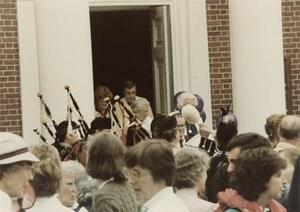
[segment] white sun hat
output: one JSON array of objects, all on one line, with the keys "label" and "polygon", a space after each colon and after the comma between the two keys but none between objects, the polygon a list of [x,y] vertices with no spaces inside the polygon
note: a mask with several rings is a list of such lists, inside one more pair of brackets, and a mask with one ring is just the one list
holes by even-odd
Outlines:
[{"label": "white sun hat", "polygon": [[13,163],[23,161],[37,162],[40,160],[30,152],[27,145],[23,139],[23,138],[19,136],[12,133],[4,132],[0,132],[0,165],[10,164]]}]

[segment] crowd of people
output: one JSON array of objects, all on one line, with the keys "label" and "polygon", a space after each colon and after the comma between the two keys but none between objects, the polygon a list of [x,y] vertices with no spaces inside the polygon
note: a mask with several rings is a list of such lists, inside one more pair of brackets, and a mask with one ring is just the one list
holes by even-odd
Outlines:
[{"label": "crowd of people", "polygon": [[209,129],[205,124],[204,102],[200,96],[182,91],[174,95],[172,112],[168,114],[154,114],[149,101],[145,98],[137,96],[137,86],[131,81],[125,81],[123,88],[124,97],[114,96],[107,86],[99,86],[95,91],[95,118],[88,128],[79,113],[79,120],[72,119],[71,112],[79,108],[76,102],[73,109],[69,106],[67,119],[58,124],[50,117],[52,125],[43,124],[47,129],[53,140],[49,141],[39,134],[42,141],[39,145],[28,146],[22,137],[8,132],[0,132],[0,212],[20,211],[37,212],[63,212],[67,211],[86,212],[233,212],[300,212],[300,117],[292,115],[272,114],[266,119],[265,130],[268,137],[252,132],[238,133],[238,118],[230,110],[230,105],[222,108],[215,122],[215,129]]}]

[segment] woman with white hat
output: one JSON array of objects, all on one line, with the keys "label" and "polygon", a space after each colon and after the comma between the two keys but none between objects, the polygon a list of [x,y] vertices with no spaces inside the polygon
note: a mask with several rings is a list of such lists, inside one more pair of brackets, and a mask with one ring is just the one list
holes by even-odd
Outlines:
[{"label": "woman with white hat", "polygon": [[1,211],[9,212],[13,211],[13,201],[23,197],[25,192],[29,185],[29,181],[33,178],[31,170],[32,163],[40,160],[30,152],[26,144],[23,139],[19,136],[11,133],[4,132],[0,132],[0,147],[1,145],[0,154],[0,201]]}]

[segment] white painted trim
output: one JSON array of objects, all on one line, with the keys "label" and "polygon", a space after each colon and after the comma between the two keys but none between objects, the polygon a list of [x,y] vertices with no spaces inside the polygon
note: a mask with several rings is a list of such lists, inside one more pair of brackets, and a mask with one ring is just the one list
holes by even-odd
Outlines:
[{"label": "white painted trim", "polygon": [[195,1],[185,0],[106,0],[88,0],[90,8],[97,7],[129,6],[133,6],[137,7],[142,6],[158,6],[167,5],[170,9],[171,33],[172,57],[173,81],[175,93],[182,90],[189,91],[201,95],[205,101],[205,105],[204,109],[207,115],[207,119],[206,123],[210,128],[212,125],[211,100],[210,87],[209,66],[207,33],[206,16],[206,0],[200,0]]},{"label": "white painted trim", "polygon": [[30,144],[35,144],[39,142],[38,136],[34,135],[33,128],[40,128],[40,110],[38,98],[37,93],[40,87],[39,78],[38,57],[37,44],[37,39],[35,17],[35,12],[34,0],[23,0],[21,1],[17,1],[18,33],[19,54],[21,95],[22,121],[22,126],[23,136],[26,141]]},{"label": "white painted trim", "polygon": [[170,5],[175,1],[173,0],[145,0],[141,1],[137,0],[88,0],[89,4],[89,6],[93,7],[98,6],[137,6],[148,5],[155,6]]},{"label": "white painted trim", "polygon": [[[211,127],[210,86],[209,77],[206,18],[205,12],[206,8],[205,0],[140,0],[78,0],[74,1],[60,0],[56,0],[57,7],[57,12],[62,12],[60,5],[67,9],[67,4],[69,4],[68,12],[74,12],[74,20],[78,20],[88,29],[88,20],[83,24],[81,18],[88,18],[88,12],[80,14],[81,19],[76,12],[77,5],[81,3],[83,7],[112,6],[156,6],[167,5],[170,9],[171,31],[172,57],[174,92],[183,90],[197,93],[202,96],[205,102],[205,111],[207,115],[207,125]],[[49,33],[60,32],[69,32],[64,28],[53,28],[49,29],[48,24],[53,22],[53,19],[39,13],[41,4],[47,3],[48,4],[55,0],[17,0],[18,5],[26,3],[31,3],[34,10],[30,16],[36,17],[25,24],[21,19],[22,16],[18,16],[19,28],[20,59],[22,112],[23,131],[24,135],[30,139],[37,137],[31,134],[33,128],[25,123],[31,122],[36,127],[40,126],[39,119],[39,103],[35,93],[40,90],[45,93],[46,100],[51,108],[55,107],[52,111],[55,118],[58,120],[62,118],[61,106],[55,106],[53,102],[59,102],[63,106],[65,97],[61,97],[62,88],[58,91],[46,89],[44,77],[49,74],[48,72],[55,70],[57,63],[63,66],[66,61],[56,60],[55,64],[48,61],[53,57],[52,53],[41,46],[55,41],[53,37],[49,37]],[[91,118],[91,112],[93,101],[93,94],[89,93],[85,96],[81,96],[84,91],[76,87],[71,85],[75,95],[80,103],[85,102],[89,103],[84,108],[84,114]],[[85,54],[83,65],[90,75],[92,67],[89,50],[91,41],[87,36],[82,36],[79,40],[86,43],[84,48]],[[88,92],[92,92],[92,81],[89,77],[88,83],[82,86]],[[60,45],[59,49],[64,52],[67,52],[65,45]],[[29,32],[25,31],[28,26],[34,31]],[[61,40],[58,34],[54,34],[56,39]],[[71,29],[74,32],[79,29],[75,27]],[[47,82],[52,79],[46,77]],[[58,101],[55,94],[60,97]],[[69,53],[75,54],[76,50]],[[76,83],[76,79],[74,79],[74,86]],[[29,60],[31,56],[34,60]],[[46,7],[44,11],[48,12]],[[31,35],[32,39],[28,39]],[[28,63],[26,68],[25,64]]]}]

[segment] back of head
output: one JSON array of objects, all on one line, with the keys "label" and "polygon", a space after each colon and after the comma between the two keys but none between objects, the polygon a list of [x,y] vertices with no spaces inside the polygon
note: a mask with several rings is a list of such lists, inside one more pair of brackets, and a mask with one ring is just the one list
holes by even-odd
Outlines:
[{"label": "back of head", "polygon": [[216,139],[220,150],[225,151],[227,145],[232,138],[238,134],[238,124],[236,116],[231,112],[229,111],[230,107],[230,105],[229,104],[226,108],[222,107],[221,110],[221,114],[218,115],[216,119]]},{"label": "back of head", "polygon": [[114,177],[114,180],[119,182],[125,180],[122,169],[125,165],[124,160],[126,149],[125,147],[117,137],[112,134],[108,133],[101,132],[92,138],[91,142],[88,148],[88,157],[87,164],[86,168],[87,172],[91,177],[103,180],[107,180]]},{"label": "back of head", "polygon": [[242,133],[232,138],[226,147],[227,151],[230,151],[235,148],[238,147],[242,150],[252,149],[260,147],[271,147],[271,145],[269,141],[264,137],[256,133]]},{"label": "back of head", "polygon": [[164,139],[168,141],[168,142],[172,142],[175,138],[176,140],[177,126],[177,121],[175,116],[171,116],[169,117],[165,116],[161,116],[153,121],[151,126],[152,130],[152,134],[153,138],[162,139]]},{"label": "back of head", "polygon": [[280,136],[286,140],[296,140],[300,139],[300,117],[292,115],[287,115],[289,116],[286,116],[281,120],[279,128],[279,132]]},{"label": "back of head", "polygon": [[60,185],[61,177],[61,164],[58,152],[54,147],[48,144],[42,144],[36,145],[31,147],[31,151],[34,155],[40,159],[40,161],[34,164],[32,169],[33,171],[33,179],[32,184],[36,193],[37,197],[49,197],[55,194],[58,190]]},{"label": "back of head", "polygon": [[139,112],[149,108],[150,104],[148,100],[144,98],[140,98],[135,100],[131,103],[131,105],[130,106],[134,114],[135,112],[135,114],[139,113]]},{"label": "back of head", "polygon": [[247,200],[252,201],[256,201],[262,193],[268,189],[267,185],[273,175],[278,173],[286,167],[286,163],[275,151],[270,148],[264,147],[261,148],[251,149],[241,152],[235,163],[235,168],[231,175],[231,184],[233,188],[237,190],[237,192]]},{"label": "back of head", "polygon": [[231,139],[238,134],[237,122],[231,122],[225,123],[221,122],[218,126],[216,133],[216,139],[220,150],[225,151],[226,149],[226,147]]},{"label": "back of head", "polygon": [[176,175],[175,179],[174,186],[179,189],[184,188],[193,188],[196,184],[198,182],[199,178],[202,178],[204,173],[207,171],[209,164],[209,157],[207,153],[197,148],[188,147],[184,147],[176,153],[175,157],[176,165]]},{"label": "back of head", "polygon": [[95,131],[101,131],[107,129],[111,129],[111,119],[103,117],[97,117],[91,122],[91,126],[90,129],[89,134],[93,134],[97,132]]},{"label": "back of head", "polygon": [[141,142],[136,145],[129,148],[126,154],[125,160],[127,168],[132,168],[136,166],[150,170],[152,176],[155,182],[161,182],[161,181],[165,182],[167,186],[171,186],[173,182],[173,178],[175,173],[175,161],[172,150],[170,144],[165,141],[161,140],[149,139],[151,140],[146,140]]}]

